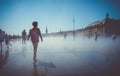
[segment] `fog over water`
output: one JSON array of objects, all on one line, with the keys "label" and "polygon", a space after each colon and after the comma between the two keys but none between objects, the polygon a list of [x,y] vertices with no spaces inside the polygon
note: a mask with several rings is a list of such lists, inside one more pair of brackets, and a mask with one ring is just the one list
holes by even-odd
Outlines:
[{"label": "fog over water", "polygon": [[[112,69],[113,67],[120,66],[118,65],[120,62],[119,60],[120,56],[120,46],[119,48],[120,42],[120,38],[116,39],[115,41],[110,38],[98,37],[97,41],[95,41],[94,37],[90,38],[84,37],[82,36],[73,38],[69,36],[65,38],[63,37],[44,37],[44,41],[43,42],[39,42],[38,51],[37,49],[36,63],[33,59],[33,50],[32,43],[29,41],[25,42],[27,43],[23,45],[21,40],[11,41],[12,46],[8,49],[6,49],[5,45],[2,50],[3,58],[6,54],[6,60],[4,58],[2,68],[0,68],[0,74],[8,76],[8,75],[21,76],[37,76],[36,74],[40,75],[41,76],[56,76],[60,75],[64,76],[65,75],[74,76],[74,75],[78,76],[81,74],[87,74],[97,72],[95,73],[101,72],[105,72],[109,69]],[[8,50],[8,51],[7,55],[6,52]],[[114,68],[115,70],[117,69],[115,68]],[[120,68],[116,68],[119,69],[120,69]]]}]

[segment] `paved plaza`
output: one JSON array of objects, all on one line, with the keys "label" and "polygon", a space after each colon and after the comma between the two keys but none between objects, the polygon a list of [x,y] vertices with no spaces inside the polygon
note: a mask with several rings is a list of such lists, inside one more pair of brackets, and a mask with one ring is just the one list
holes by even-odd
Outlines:
[{"label": "paved plaza", "polygon": [[23,45],[21,40],[12,40],[11,43],[13,45],[8,47],[7,49],[5,45],[2,47],[0,59],[0,76],[120,76],[120,39],[114,41],[110,38],[101,38],[96,41],[92,37],[91,39],[79,37],[74,39],[72,38],[68,38],[64,39],[63,37],[46,37],[43,42],[39,42],[39,44],[36,57],[34,55],[32,44],[30,41],[26,41],[25,45],[24,43]]}]

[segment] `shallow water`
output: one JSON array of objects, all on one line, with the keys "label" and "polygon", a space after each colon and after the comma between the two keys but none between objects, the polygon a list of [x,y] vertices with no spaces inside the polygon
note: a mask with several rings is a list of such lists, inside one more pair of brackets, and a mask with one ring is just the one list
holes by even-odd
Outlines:
[{"label": "shallow water", "polygon": [[[120,39],[114,41],[110,38],[101,38],[96,41],[92,37],[91,39],[79,37],[74,39],[70,37],[65,39],[62,37],[46,37],[43,42],[40,42],[38,48],[36,58],[33,53],[33,49],[32,45],[30,41],[26,41],[25,45],[24,43],[23,45],[21,40],[11,41],[12,46],[8,47],[10,48],[8,50],[5,46],[2,48],[2,52],[0,62],[0,76],[81,76],[79,75],[86,76],[93,76],[104,75],[108,75],[108,72],[111,72],[110,75],[119,74],[120,67],[119,62],[120,64],[119,57],[120,59],[119,53],[120,55],[120,46],[119,48],[120,43]],[[113,69],[119,72],[110,71]]]}]

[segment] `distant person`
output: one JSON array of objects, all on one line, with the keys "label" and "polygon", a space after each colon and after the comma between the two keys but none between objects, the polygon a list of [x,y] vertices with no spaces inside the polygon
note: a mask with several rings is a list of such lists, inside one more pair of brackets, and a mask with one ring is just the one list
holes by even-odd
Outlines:
[{"label": "distant person", "polygon": [[10,44],[11,46],[13,45],[10,43],[10,39],[9,35],[5,34],[5,44],[8,49]]},{"label": "distant person", "polygon": [[3,32],[1,28],[0,31],[0,46],[2,50],[2,44],[4,40],[5,36],[5,32],[4,31]]},{"label": "distant person", "polygon": [[38,23],[36,22],[34,22],[32,23],[33,27],[34,28],[30,29],[28,37],[28,41],[31,36],[32,45],[33,43],[34,52],[34,56],[36,56],[37,49],[39,41],[39,36],[41,39],[41,43],[43,40],[40,29],[36,26],[38,26]]},{"label": "distant person", "polygon": [[113,40],[115,41],[117,37],[117,35],[115,34],[113,34],[112,37]]},{"label": "distant person", "polygon": [[89,31],[88,38],[89,40],[92,34],[92,31],[90,30]]},{"label": "distant person", "polygon": [[95,34],[95,41],[97,41],[98,35],[96,31]]},{"label": "distant person", "polygon": [[26,30],[25,32],[25,28],[22,32],[22,43],[25,43],[27,35]]},{"label": "distant person", "polygon": [[66,40],[67,35],[65,32],[64,37]]}]

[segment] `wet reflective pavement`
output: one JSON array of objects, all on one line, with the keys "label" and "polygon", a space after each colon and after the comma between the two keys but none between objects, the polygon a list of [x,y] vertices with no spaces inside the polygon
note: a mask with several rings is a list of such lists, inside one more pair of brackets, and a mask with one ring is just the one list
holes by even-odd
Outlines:
[{"label": "wet reflective pavement", "polygon": [[21,40],[11,41],[12,46],[11,46],[8,48],[7,49],[4,45],[0,53],[0,76],[119,76],[120,74],[120,46],[119,48],[120,43],[120,39],[115,41],[109,38],[102,38],[97,41],[91,38],[91,39],[84,38],[86,39],[81,38],[77,38],[74,40],[71,38],[67,39],[55,37],[53,38],[44,38],[44,40],[42,44],[40,41],[38,48],[36,56],[34,56],[33,48],[31,43],[32,42],[28,41],[24,44],[23,45]]}]

